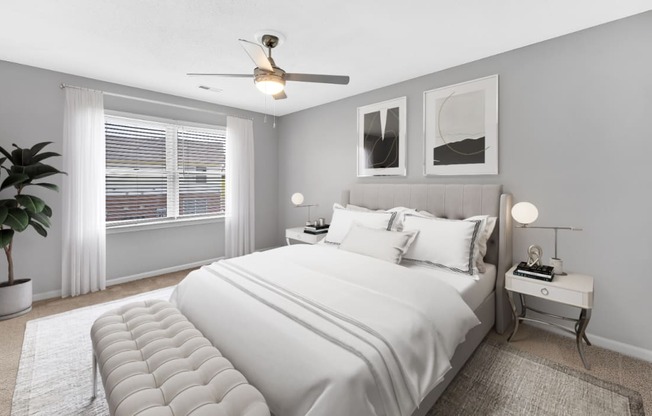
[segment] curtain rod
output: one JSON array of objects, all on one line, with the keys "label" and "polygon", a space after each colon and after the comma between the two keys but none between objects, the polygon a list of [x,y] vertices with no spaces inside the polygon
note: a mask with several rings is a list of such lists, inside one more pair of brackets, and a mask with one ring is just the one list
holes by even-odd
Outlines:
[{"label": "curtain rod", "polygon": [[205,109],[197,107],[183,105],[170,103],[162,101],[121,94],[114,93],[83,87],[61,83],[60,86],[61,89],[69,88],[92,91],[99,92],[112,97],[121,98],[144,102],[155,104],[164,105],[184,109],[204,112],[226,116],[230,116],[252,120],[253,122],[253,117],[246,117],[238,116],[217,111]]}]

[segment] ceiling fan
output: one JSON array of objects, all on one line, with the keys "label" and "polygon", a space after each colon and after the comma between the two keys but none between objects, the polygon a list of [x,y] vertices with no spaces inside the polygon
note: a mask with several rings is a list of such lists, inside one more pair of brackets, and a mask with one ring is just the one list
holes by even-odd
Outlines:
[{"label": "ceiling fan", "polygon": [[[279,43],[279,37],[268,34],[264,34],[261,39],[262,45],[242,39],[238,39],[241,45],[252,60],[257,65],[252,74],[231,74],[209,73],[188,73],[189,76],[219,76],[245,78],[252,77],[257,88],[265,94],[272,95],[275,100],[288,98],[284,90],[286,81],[309,82],[346,85],[350,82],[348,76],[295,73],[288,73],[276,65],[272,57],[272,49],[276,47]],[[269,50],[266,55],[263,45]]]}]

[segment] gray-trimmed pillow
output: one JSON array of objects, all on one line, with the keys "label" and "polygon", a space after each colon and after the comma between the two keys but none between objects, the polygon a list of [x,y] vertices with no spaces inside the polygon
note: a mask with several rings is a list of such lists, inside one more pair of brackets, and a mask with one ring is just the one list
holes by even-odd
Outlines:
[{"label": "gray-trimmed pillow", "polygon": [[403,231],[416,230],[420,232],[404,257],[405,260],[415,261],[443,268],[473,276],[477,271],[475,264],[476,243],[480,233],[481,220],[452,220],[433,217],[427,218],[406,214],[403,225]]},{"label": "gray-trimmed pillow", "polygon": [[351,228],[340,244],[339,248],[345,250],[372,257],[398,264],[413,242],[418,233],[416,230],[401,232],[397,231],[390,231],[371,228],[355,223]]}]

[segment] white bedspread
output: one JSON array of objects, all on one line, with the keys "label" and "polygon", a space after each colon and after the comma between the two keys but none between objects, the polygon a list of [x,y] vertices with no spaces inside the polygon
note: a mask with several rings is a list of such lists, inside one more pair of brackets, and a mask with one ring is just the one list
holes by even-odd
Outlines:
[{"label": "white bedspread", "polygon": [[265,397],[272,412],[278,416],[410,415],[425,396],[451,367],[449,361],[458,345],[479,321],[454,288],[441,281],[390,263],[348,252],[319,246],[295,245],[219,262],[193,272],[177,286],[171,300]]}]

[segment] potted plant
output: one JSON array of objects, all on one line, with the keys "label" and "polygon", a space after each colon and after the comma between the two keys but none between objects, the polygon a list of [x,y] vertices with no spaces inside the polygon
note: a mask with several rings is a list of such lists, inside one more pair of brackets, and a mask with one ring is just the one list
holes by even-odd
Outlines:
[{"label": "potted plant", "polygon": [[10,152],[0,146],[0,151],[4,157],[0,157],[0,166],[6,173],[6,177],[0,185],[0,192],[9,189],[16,193],[11,197],[6,199],[0,199],[0,246],[4,250],[8,264],[8,281],[0,283],[0,320],[6,319],[29,312],[32,304],[32,281],[28,279],[15,279],[12,254],[14,234],[22,232],[31,227],[41,236],[46,237],[52,215],[52,209],[40,198],[25,192],[30,188],[36,186],[58,191],[58,187],[54,184],[40,181],[42,179],[62,172],[51,166],[43,163],[45,159],[61,155],[53,152],[41,152],[50,142],[43,142],[35,145],[30,148],[21,148],[13,144],[14,149]]}]

